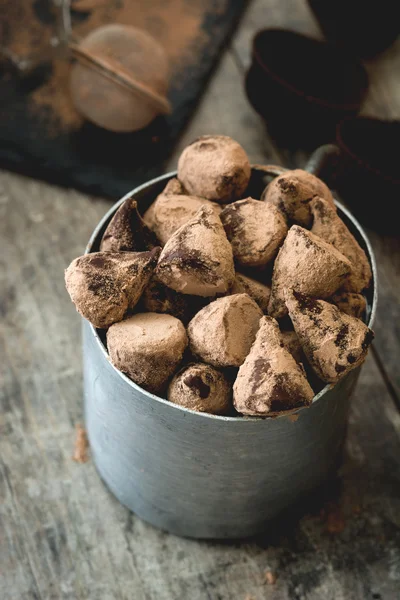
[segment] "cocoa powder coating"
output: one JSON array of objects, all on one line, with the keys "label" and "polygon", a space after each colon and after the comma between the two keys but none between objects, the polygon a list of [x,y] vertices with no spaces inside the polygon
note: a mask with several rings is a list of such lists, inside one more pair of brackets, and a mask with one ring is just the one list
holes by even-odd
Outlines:
[{"label": "cocoa powder coating", "polygon": [[366,300],[364,296],[360,294],[346,292],[342,292],[340,291],[333,296],[332,296],[331,300],[339,309],[341,311],[351,316],[361,319],[365,316],[367,305]]},{"label": "cocoa powder coating", "polygon": [[335,383],[345,376],[348,372],[357,367],[365,360],[368,349],[375,334],[360,320],[342,312],[335,306],[322,300],[313,299],[290,289],[286,294],[286,302],[293,325],[309,362],[313,369],[322,380],[328,383]]},{"label": "cocoa powder coating", "polygon": [[150,250],[161,245],[156,235],[149,229],[139,214],[136,201],[132,198],[128,198],[119,208],[108,225],[102,239],[100,247],[100,251],[119,252],[129,252]]},{"label": "cocoa powder coating", "polygon": [[134,308],[150,278],[155,267],[161,248],[155,248],[149,252],[130,253],[118,252],[96,252],[79,257],[73,261],[65,271],[65,279],[67,290],[78,312],[98,328],[105,328],[123,319],[127,311]]},{"label": "cocoa powder coating", "polygon": [[232,248],[227,239],[221,221],[211,206],[203,205],[193,218],[179,228],[168,241],[161,253],[156,271],[158,279],[167,286],[181,293],[206,297],[226,292],[232,284],[234,279],[234,268]]},{"label": "cocoa powder coating", "polygon": [[285,214],[289,223],[293,223],[298,224],[304,227],[310,227],[312,220],[310,209],[310,201],[317,195],[324,198],[331,205],[333,210],[336,210],[333,198],[329,189],[324,182],[317,177],[307,172],[300,169],[296,169],[284,173],[276,178],[267,186],[262,195],[261,200],[273,204]]},{"label": "cocoa powder coating", "polygon": [[245,267],[264,267],[274,259],[287,234],[288,230],[285,219],[281,212],[272,204],[258,201],[249,197],[230,204],[222,211],[220,217],[228,238],[232,245],[234,258],[237,263]]},{"label": "cocoa powder coating", "polygon": [[308,406],[312,401],[314,394],[307,380],[303,370],[283,344],[280,333],[278,323],[270,317],[264,316],[260,321],[260,326],[254,342],[249,353],[241,367],[233,387],[233,402],[237,411],[245,415],[262,416],[272,416],[284,411],[292,410],[301,406]]},{"label": "cocoa powder coating", "polygon": [[184,149],[178,161],[178,177],[190,194],[204,197],[210,200],[222,203],[231,202],[241,197],[249,182],[251,171],[249,160],[243,148],[238,143],[228,136],[215,135],[217,136],[202,136]]},{"label": "cocoa powder coating", "polygon": [[[187,194],[182,185],[177,178],[171,178],[167,183],[164,189],[158,197],[162,196]],[[155,202],[154,200],[143,216],[143,220],[150,229],[154,230],[155,220],[154,221],[155,206]]]},{"label": "cocoa powder coating", "polygon": [[332,246],[310,232],[297,225],[293,225],[290,230],[281,249],[275,261],[272,281],[271,294],[269,304],[269,314],[276,318],[283,317],[287,312],[285,301],[285,291],[290,287],[310,296],[322,298],[327,298],[340,288],[351,271],[351,265],[348,259]]},{"label": "cocoa powder coating", "polygon": [[217,367],[240,366],[243,362],[249,351],[259,326],[259,321],[262,316],[262,312],[258,305],[246,294],[238,294],[216,299],[198,312],[188,325],[188,333],[191,351],[203,361]]},{"label": "cocoa powder coating", "polygon": [[229,382],[221,372],[209,365],[202,363],[195,363],[185,367],[175,375],[169,386],[167,396],[168,400],[174,403],[199,412],[207,412],[211,414],[226,414],[230,407],[230,403],[232,392],[232,388]]},{"label": "cocoa powder coating", "polygon": [[193,218],[197,212],[202,206],[206,205],[214,209],[217,215],[221,212],[218,205],[198,196],[167,194],[161,193],[145,214],[145,220],[151,224],[151,228],[156,234],[162,245],[165,245],[172,235],[183,225]]},{"label": "cocoa powder coating", "polygon": [[332,207],[331,204],[322,198],[317,197],[312,200],[310,205],[314,221],[311,231],[327,242],[331,244],[345,256],[347,257],[351,264],[352,270],[347,280],[342,284],[345,291],[356,293],[360,293],[370,285],[372,277],[371,268],[367,256],[354,237]]},{"label": "cocoa powder coating", "polygon": [[107,342],[108,350],[112,364],[129,377],[136,383],[152,393],[161,393],[181,361],[185,349],[187,345],[187,337],[185,329],[182,323],[171,315],[151,313],[139,313],[110,327],[107,333]]}]

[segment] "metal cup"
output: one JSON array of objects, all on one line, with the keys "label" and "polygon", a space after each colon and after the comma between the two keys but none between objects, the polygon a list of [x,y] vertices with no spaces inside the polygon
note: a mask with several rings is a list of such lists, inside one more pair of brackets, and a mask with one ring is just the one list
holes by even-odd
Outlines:
[{"label": "metal cup", "polygon": [[[144,390],[115,368],[110,362],[102,337],[90,323],[84,320],[83,331],[84,382],[86,424],[93,458],[100,476],[119,501],[148,523],[177,535],[196,538],[240,538],[258,533],[280,512],[323,481],[332,473],[339,459],[346,429],[350,395],[356,383],[360,369],[353,370],[335,386],[327,385],[314,399],[311,407],[297,410],[296,417],[258,418],[218,416],[195,412],[173,404]],[[171,173],[148,182],[132,191],[114,205],[97,226],[85,252],[97,251],[102,235],[113,214],[124,200],[133,195],[143,211],[176,173]],[[368,325],[372,325],[376,307],[376,267],[372,249],[360,225],[342,205],[337,203],[339,213],[369,257],[373,273],[373,281],[368,294]],[[253,168],[253,185],[265,185],[265,178],[282,173],[282,167]]]}]

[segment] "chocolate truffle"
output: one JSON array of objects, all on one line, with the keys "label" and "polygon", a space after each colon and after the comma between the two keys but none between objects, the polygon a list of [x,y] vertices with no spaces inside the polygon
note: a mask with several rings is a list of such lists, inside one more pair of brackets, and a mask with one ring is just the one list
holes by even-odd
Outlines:
[{"label": "chocolate truffle", "polygon": [[307,295],[323,298],[327,298],[340,288],[351,270],[351,266],[349,260],[331,245],[327,243],[312,233],[295,224],[289,232],[275,262],[272,281],[271,294],[268,313],[275,318],[283,317],[287,312],[284,293],[287,288],[292,288]]},{"label": "chocolate truffle", "polygon": [[198,296],[191,296],[179,293],[166,286],[153,275],[149,283],[143,292],[141,299],[141,305],[147,312],[164,313],[170,314],[181,320],[183,323],[187,323],[204,305],[204,299]]},{"label": "chocolate truffle", "polygon": [[313,369],[322,380],[329,383],[335,383],[353,369],[357,367],[364,361],[374,336],[373,332],[360,320],[342,312],[335,306],[325,301],[312,299],[290,289],[286,294],[286,302],[293,325],[309,362]]},{"label": "chocolate truffle", "polygon": [[263,313],[257,304],[246,294],[237,294],[217,299],[206,306],[194,316],[188,326],[188,333],[191,351],[205,362],[217,367],[240,366],[247,355],[254,340]]},{"label": "chocolate truffle", "polygon": [[134,308],[150,278],[157,262],[161,249],[156,248],[149,252],[126,253],[122,252],[96,252],[79,257],[73,261],[65,272],[65,279],[67,290],[79,313],[97,328],[105,328],[116,322],[122,320],[128,309]]},{"label": "chocolate truffle", "polygon": [[173,374],[180,362],[187,344],[187,337],[185,329],[182,323],[171,315],[152,313],[139,313],[127,319],[111,326],[107,333],[107,342],[108,350],[112,364],[145,389],[153,393],[159,393],[163,391],[169,379]]},{"label": "chocolate truffle", "polygon": [[143,220],[144,222],[150,230],[154,230],[155,220],[155,215],[154,217],[155,209],[155,201],[154,201],[143,215]]},{"label": "chocolate truffle", "polygon": [[230,384],[223,374],[211,366],[203,363],[195,363],[185,367],[175,375],[170,384],[168,390],[168,400],[174,403],[199,412],[205,412],[213,414],[225,414],[229,411],[232,391]]},{"label": "chocolate truffle", "polygon": [[229,295],[236,294],[245,293],[249,295],[251,299],[255,301],[264,313],[266,313],[268,309],[268,304],[271,291],[271,287],[254,279],[240,273],[236,272],[234,282],[229,292]]},{"label": "chocolate truffle", "polygon": [[211,202],[206,199],[194,196],[184,195],[176,195],[163,193],[158,196],[156,200],[150,208],[152,212],[150,217],[152,230],[155,232],[162,245],[165,245],[172,235],[183,225],[193,218],[197,212],[203,205],[207,205],[213,208],[218,215],[220,211],[219,205]]},{"label": "chocolate truffle", "polygon": [[102,239],[100,247],[100,251],[119,252],[129,252],[150,250],[160,245],[155,234],[149,229],[139,214],[137,207],[137,202],[132,198],[128,198],[119,208],[108,225]]},{"label": "chocolate truffle", "polygon": [[370,286],[372,275],[371,268],[365,252],[360,246],[345,224],[340,218],[329,202],[321,198],[317,197],[312,200],[310,205],[314,220],[311,231],[327,242],[331,244],[345,256],[347,257],[351,264],[352,270],[350,275],[343,285],[344,290],[350,292],[359,293]]},{"label": "chocolate truffle", "polygon": [[243,148],[230,137],[220,135],[210,136],[201,136],[183,150],[178,163],[178,177],[190,194],[204,197],[210,200],[222,203],[230,202],[240,198],[243,194],[250,179],[251,169],[248,158]]},{"label": "chocolate truffle", "polygon": [[[169,180],[161,194],[158,196],[162,196],[186,194],[183,186],[177,178],[173,178]],[[151,230],[154,226],[154,221],[155,201],[154,201],[143,215],[143,220]]]},{"label": "chocolate truffle", "polygon": [[204,205],[190,221],[180,227],[168,241],[162,251],[156,271],[159,280],[176,291],[186,294],[208,297],[227,292],[234,280],[234,268],[232,248],[225,234],[221,221],[210,206]]},{"label": "chocolate truffle", "polygon": [[282,330],[281,333],[281,338],[285,347],[290,353],[296,361],[298,363],[303,363],[305,358],[300,341],[295,331],[291,330]]},{"label": "chocolate truffle", "polygon": [[278,323],[270,317],[264,316],[260,321],[260,326],[254,343],[251,348],[250,352],[239,370],[238,375],[233,387],[233,403],[237,411],[245,415],[264,416],[271,416],[303,406],[308,406],[312,401],[314,394],[306,378],[302,367],[298,365],[293,357],[283,344],[280,333]]},{"label": "chocolate truffle", "polygon": [[273,204],[248,198],[232,203],[225,207],[220,216],[223,225],[228,238],[232,245],[234,258],[237,263],[245,267],[264,267],[275,257],[288,232],[285,218],[282,214]]},{"label": "chocolate truffle", "polygon": [[183,185],[181,181],[180,182],[178,178],[171,178],[167,183],[163,191],[163,194],[168,195],[186,195],[188,194]]},{"label": "chocolate truffle", "polygon": [[354,293],[348,293],[340,291],[332,297],[331,300],[339,309],[341,311],[351,316],[355,317],[359,319],[363,319],[366,311],[366,306],[367,306],[365,297],[363,295]]},{"label": "chocolate truffle", "polygon": [[278,207],[286,216],[290,223],[296,223],[306,227],[310,226],[312,222],[310,207],[310,201],[317,195],[327,200],[335,211],[336,210],[333,198],[329,189],[322,180],[311,174],[300,169],[287,171],[273,180],[266,188],[263,193],[261,199],[266,202],[270,202]]}]

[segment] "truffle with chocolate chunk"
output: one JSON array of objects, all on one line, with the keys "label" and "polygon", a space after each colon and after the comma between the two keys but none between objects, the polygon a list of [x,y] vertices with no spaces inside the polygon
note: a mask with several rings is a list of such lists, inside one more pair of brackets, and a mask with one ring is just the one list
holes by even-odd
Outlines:
[{"label": "truffle with chocolate chunk", "polygon": [[259,321],[263,314],[258,305],[246,294],[237,294],[217,299],[206,306],[193,317],[188,326],[188,333],[191,351],[205,362],[217,367],[240,366],[248,353],[253,342],[259,325]]},{"label": "truffle with chocolate chunk", "polygon": [[317,177],[307,172],[300,169],[296,169],[287,171],[271,181],[262,194],[261,200],[272,203],[280,209],[286,216],[290,223],[296,223],[305,227],[311,226],[312,221],[310,206],[311,200],[317,195],[324,198],[331,205],[333,210],[336,210],[333,198],[329,189],[324,182]]},{"label": "truffle with chocolate chunk", "polygon": [[335,383],[353,369],[359,366],[364,361],[374,336],[373,332],[360,320],[344,313],[331,303],[310,298],[292,290],[286,292],[286,302],[293,325],[309,362],[313,369],[322,380],[329,383]]},{"label": "truffle with chocolate chunk", "polygon": [[153,313],[138,313],[127,319],[111,326],[107,333],[107,342],[108,350],[112,364],[143,388],[153,393],[159,393],[163,391],[169,379],[173,374],[181,361],[185,349],[187,345],[187,337],[185,329],[181,321],[170,315]]},{"label": "truffle with chocolate chunk", "polygon": [[285,217],[273,204],[262,202],[249,197],[226,206],[220,216],[223,225],[228,238],[232,245],[234,258],[237,263],[245,267],[264,267],[274,259],[288,232]]},{"label": "truffle with chocolate chunk", "polygon": [[268,313],[275,318],[283,317],[287,312],[285,301],[285,289],[292,288],[307,295],[322,298],[327,298],[340,288],[351,270],[351,265],[348,259],[332,246],[310,232],[295,224],[290,229],[283,245],[275,261],[272,282]]},{"label": "truffle with chocolate chunk", "polygon": [[152,251],[132,253],[124,252],[96,252],[79,257],[72,262],[65,272],[65,279],[67,290],[79,313],[97,328],[105,328],[123,319],[128,309],[134,308],[150,278],[156,265],[161,249],[156,247]]},{"label": "truffle with chocolate chunk", "polygon": [[245,415],[262,416],[273,416],[282,412],[309,405],[313,399],[314,393],[307,380],[303,370],[283,344],[278,324],[275,320],[265,315],[260,321],[260,326],[255,340],[247,357],[239,370],[238,375],[233,387],[233,403],[237,411]]},{"label": "truffle with chocolate chunk", "polygon": [[127,198],[119,208],[108,225],[102,239],[100,247],[100,251],[117,252],[124,252],[143,251],[150,250],[160,245],[156,235],[147,226],[139,214],[137,207],[137,202],[132,198]]},{"label": "truffle with chocolate chunk", "polygon": [[168,400],[181,406],[200,412],[205,412],[213,414],[226,414],[229,410],[232,391],[231,385],[222,373],[211,366],[203,363],[194,363],[185,367],[175,375],[170,384],[168,390]]},{"label": "truffle with chocolate chunk", "polygon": [[203,205],[207,205],[215,210],[216,214],[219,214],[221,209],[218,205],[203,198],[194,196],[167,194],[163,193],[158,196],[156,200],[150,208],[151,215],[152,228],[163,246],[177,230],[191,219]]},{"label": "truffle with chocolate chunk", "polygon": [[327,242],[331,244],[345,256],[347,257],[351,264],[352,268],[351,274],[343,284],[344,291],[359,293],[370,286],[372,275],[371,268],[366,254],[329,202],[319,197],[315,197],[310,204],[314,220],[311,231]]},{"label": "truffle with chocolate chunk", "polygon": [[251,169],[248,158],[243,148],[238,143],[228,136],[216,135],[207,135],[199,138],[185,148],[180,157],[178,164],[178,178],[190,194],[204,197],[215,202],[226,203],[239,199],[244,192],[250,179]]},{"label": "truffle with chocolate chunk", "polygon": [[234,280],[234,268],[232,248],[225,234],[221,221],[211,206],[203,205],[193,218],[178,229],[168,241],[162,251],[156,271],[158,279],[167,286],[181,293],[206,297],[227,292]]},{"label": "truffle with chocolate chunk", "polygon": [[367,306],[365,297],[361,294],[341,292],[340,291],[332,297],[331,300],[339,309],[341,311],[351,316],[355,317],[359,319],[363,319],[366,311],[366,306]]},{"label": "truffle with chocolate chunk", "polygon": [[270,286],[260,282],[241,273],[236,272],[234,282],[229,292],[229,295],[244,293],[248,294],[251,299],[255,301],[264,313],[266,313],[268,309],[268,304],[270,296],[271,290]]},{"label": "truffle with chocolate chunk", "polygon": [[164,313],[171,314],[186,324],[204,305],[204,299],[198,296],[191,296],[179,293],[166,286],[153,275],[149,283],[143,292],[141,300],[141,305],[147,312]]}]

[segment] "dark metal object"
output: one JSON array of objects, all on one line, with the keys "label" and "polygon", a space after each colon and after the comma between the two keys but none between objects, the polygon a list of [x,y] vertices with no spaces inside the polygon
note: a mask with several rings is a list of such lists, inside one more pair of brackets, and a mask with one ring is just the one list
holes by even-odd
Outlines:
[{"label": "dark metal object", "polygon": [[395,40],[399,33],[399,20],[398,15],[399,5],[397,0],[382,0],[378,3],[364,0],[308,0],[309,5],[327,38],[346,46],[354,55],[368,58],[375,55],[389,47]]},{"label": "dark metal object", "polygon": [[368,77],[362,63],[342,49],[326,42],[322,42],[289,30],[279,29],[266,29],[258,32],[253,39],[252,64],[245,78],[246,93],[253,107],[266,121],[271,134],[282,146],[315,148],[319,144],[334,140],[336,123],[346,117],[357,114],[368,88]]},{"label": "dark metal object", "polygon": [[335,168],[335,187],[346,202],[361,221],[372,228],[385,233],[393,233],[398,235],[398,210],[400,191],[400,177],[398,165],[398,153],[396,149],[400,142],[400,121],[392,121],[366,117],[358,117],[344,120],[337,126],[336,139],[340,154],[340,159]]},{"label": "dark metal object", "polygon": [[[245,537],[259,532],[272,518],[327,478],[337,464],[345,435],[350,395],[357,381],[359,369],[350,373],[334,387],[328,385],[315,397],[311,408],[297,410],[298,420],[285,416],[272,419],[224,417],[193,412],[146,392],[111,365],[102,338],[92,325],[85,321],[83,325],[83,343],[86,423],[93,457],[100,475],[117,498],[140,517],[156,526],[178,535],[199,538],[226,538]],[[175,172],[155,179],[131,191],[107,213],[95,230],[85,252],[97,251],[106,226],[117,209],[125,199],[133,195],[143,211],[163,188]],[[339,213],[368,254],[373,272],[373,280],[368,299],[368,324],[373,325],[377,301],[376,267],[372,249],[363,231],[354,218],[338,203]],[[257,168],[253,174],[262,187],[262,177],[277,175],[282,172],[282,167]]]},{"label": "dark metal object", "polygon": [[331,183],[335,176],[341,160],[341,154],[339,148],[333,144],[326,144],[326,145],[319,147],[311,156],[306,166],[306,170],[318,176],[319,177],[332,187]]}]

